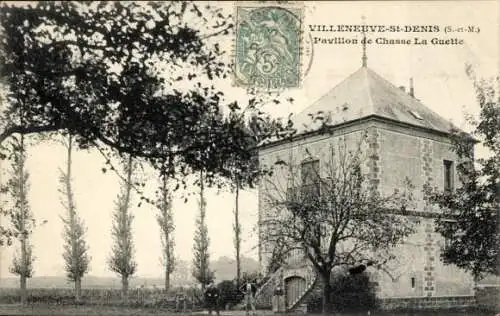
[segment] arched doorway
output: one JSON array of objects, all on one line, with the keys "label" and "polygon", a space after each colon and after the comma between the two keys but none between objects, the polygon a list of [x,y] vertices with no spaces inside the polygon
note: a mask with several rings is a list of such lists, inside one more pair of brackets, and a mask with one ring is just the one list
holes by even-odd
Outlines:
[{"label": "arched doorway", "polygon": [[304,293],[306,289],[306,281],[304,278],[297,276],[292,276],[284,280],[286,281],[285,282],[286,305],[287,308],[291,307],[291,305],[296,303],[301,297]]}]

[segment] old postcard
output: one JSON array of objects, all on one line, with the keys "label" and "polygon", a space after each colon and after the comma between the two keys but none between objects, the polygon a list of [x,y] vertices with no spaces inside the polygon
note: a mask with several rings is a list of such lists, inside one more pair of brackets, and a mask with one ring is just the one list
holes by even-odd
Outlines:
[{"label": "old postcard", "polygon": [[416,311],[426,315],[493,315],[500,313],[498,179],[500,106],[499,98],[500,8],[499,1],[110,1],[26,2],[2,1],[0,11],[0,315],[166,315],[181,314],[268,315],[272,314],[405,315]]}]

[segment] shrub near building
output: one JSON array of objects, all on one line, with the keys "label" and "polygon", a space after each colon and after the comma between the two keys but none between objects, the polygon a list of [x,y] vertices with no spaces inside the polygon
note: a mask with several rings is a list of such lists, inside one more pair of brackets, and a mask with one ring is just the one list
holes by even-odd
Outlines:
[{"label": "shrub near building", "polygon": [[[359,274],[352,275],[338,274],[333,275],[330,280],[330,284],[332,291],[330,295],[330,301],[334,312],[363,312],[376,310],[379,306],[376,296],[376,291],[377,283],[371,281],[368,273],[364,272]],[[323,297],[321,292],[316,292],[308,301],[308,311],[314,313],[322,311],[322,301]]]},{"label": "shrub near building", "polygon": [[346,275],[334,276],[331,280],[332,291],[331,295],[331,299],[334,309],[338,311],[362,311],[373,310],[377,308],[376,287],[376,283],[371,281],[368,273],[360,273],[362,274],[350,275]]},{"label": "shrub near building", "polygon": [[234,306],[238,304],[243,298],[243,294],[239,290],[235,281],[225,280],[220,282],[217,286],[220,292],[220,300],[219,302],[221,309],[229,309]]}]

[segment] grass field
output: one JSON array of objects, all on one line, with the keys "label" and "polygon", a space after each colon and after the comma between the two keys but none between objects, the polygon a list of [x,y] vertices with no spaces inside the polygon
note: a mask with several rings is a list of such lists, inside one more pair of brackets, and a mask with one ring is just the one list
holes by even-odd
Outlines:
[{"label": "grass field", "polygon": [[[176,306],[174,293],[166,293],[160,290],[131,290],[129,296],[129,302],[124,306],[120,297],[120,291],[115,289],[83,289],[82,294],[82,304],[76,306],[72,290],[66,289],[28,289],[28,303],[25,307],[19,304],[19,294],[17,289],[0,289],[0,315],[46,315],[63,316],[97,315],[109,316],[120,315],[126,316],[137,315],[145,316],[154,315],[179,316],[184,315],[201,315],[207,313],[201,310],[199,301],[194,305],[190,302],[186,304],[187,313],[174,313]],[[467,315],[476,316],[492,316],[496,313],[489,313],[471,309],[464,311],[442,311],[394,312],[372,311],[370,316],[463,316]],[[227,316],[231,315],[238,316],[245,316],[245,311],[222,311],[220,315]],[[367,312],[362,313],[337,313],[336,316],[366,316]],[[272,311],[258,311],[257,315],[273,315]]]},{"label": "grass field", "polygon": [[[92,315],[113,316],[117,315],[130,316],[134,315],[141,316],[163,315],[168,316],[180,316],[188,315],[190,316],[207,314],[206,312],[188,313],[175,313],[171,311],[155,308],[140,308],[113,306],[80,306],[68,305],[58,306],[47,304],[34,304],[27,306],[22,306],[18,304],[0,304],[0,315],[34,315],[41,316],[45,315],[62,316],[75,316]],[[474,316],[491,316],[495,314],[470,310],[467,311],[447,311],[395,312],[371,312],[371,316],[463,316],[467,315]],[[222,311],[221,316],[245,316],[245,311]],[[338,316],[366,316],[366,313],[341,313],[333,315]],[[271,311],[257,311],[256,315],[261,316],[268,316],[273,315]]]},{"label": "grass field", "polygon": [[138,308],[114,306],[79,306],[71,305],[57,306],[49,304],[35,304],[26,306],[22,306],[18,304],[0,304],[0,315],[35,315],[40,316],[47,315],[60,316],[73,315],[77,316],[84,315],[99,315],[108,316],[121,315],[126,316],[139,315],[143,316],[158,315],[181,315],[161,309],[145,308]]}]

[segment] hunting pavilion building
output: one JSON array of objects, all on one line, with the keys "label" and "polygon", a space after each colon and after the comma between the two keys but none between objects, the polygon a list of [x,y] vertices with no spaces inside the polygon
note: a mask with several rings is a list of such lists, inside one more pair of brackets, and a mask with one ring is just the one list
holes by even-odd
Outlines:
[{"label": "hunting pavilion building", "polygon": [[[473,276],[452,265],[445,265],[440,259],[440,253],[447,243],[441,235],[435,232],[434,221],[437,211],[424,201],[421,188],[427,183],[451,190],[459,181],[455,170],[457,158],[452,148],[450,136],[451,124],[420,102],[415,96],[412,81],[408,92],[402,87],[397,87],[367,67],[364,53],[362,67],[349,76],[314,103],[295,116],[294,125],[299,128],[305,124],[311,124],[310,114],[321,113],[328,117],[328,132],[319,132],[311,125],[308,131],[299,131],[292,141],[275,141],[262,146],[259,151],[259,163],[269,167],[279,160],[287,160],[291,153],[300,162],[306,158],[306,147],[309,155],[314,156],[321,172],[322,157],[328,156],[329,144],[340,137],[353,140],[367,131],[367,149],[371,151],[366,166],[370,179],[382,193],[390,193],[401,186],[407,177],[415,187],[416,208],[411,211],[412,216],[418,216],[420,220],[415,233],[410,236],[396,249],[397,257],[391,264],[391,275],[368,268],[371,277],[378,283],[377,294],[385,308],[404,307],[466,306],[474,303]],[[322,291],[317,276],[304,254],[299,251],[289,258],[290,264],[282,266],[259,291],[265,293],[278,283],[284,284],[287,310],[294,310],[307,303],[313,294]],[[260,233],[264,232],[266,219],[270,214],[264,198],[264,183],[260,183],[259,192],[259,217]],[[261,272],[265,273],[269,263],[272,246],[261,242],[259,252]],[[264,294],[257,298],[264,305]]]}]

